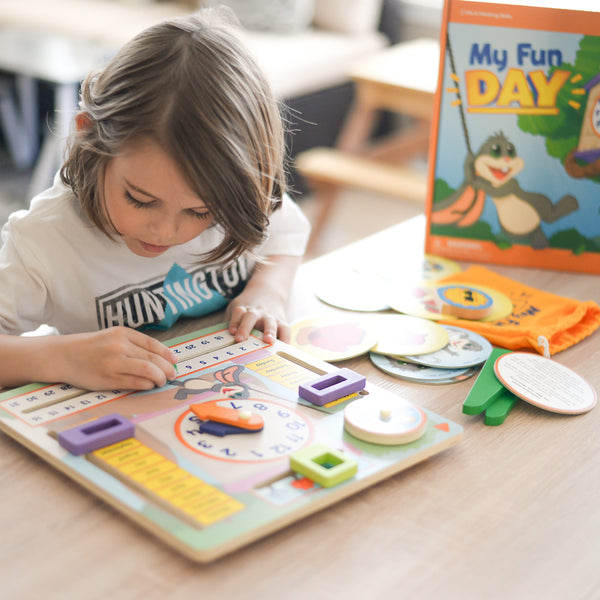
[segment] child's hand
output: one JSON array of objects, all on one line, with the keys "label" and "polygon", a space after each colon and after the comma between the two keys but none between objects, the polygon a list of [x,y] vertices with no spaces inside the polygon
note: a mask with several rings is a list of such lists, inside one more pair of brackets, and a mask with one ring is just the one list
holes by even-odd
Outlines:
[{"label": "child's hand", "polygon": [[55,336],[57,345],[53,368],[60,380],[88,390],[127,389],[144,390],[163,385],[176,376],[174,365],[175,359],[170,349],[154,338],[135,330],[124,327],[115,327],[97,332],[60,336]]},{"label": "child's hand", "polygon": [[272,343],[278,338],[285,342],[289,342],[291,338],[291,333],[285,317],[285,306],[294,276],[301,259],[300,257],[283,255],[273,255],[268,257],[268,261],[256,266],[252,276],[243,292],[231,301],[226,312],[227,319],[230,321],[229,332],[235,336],[236,341],[243,341],[247,339],[252,329],[256,328],[263,331],[263,338],[265,342]]},{"label": "child's hand", "polygon": [[256,328],[263,331],[263,338],[265,342],[272,343],[278,338],[288,343],[291,336],[289,327],[285,320],[283,306],[272,298],[264,297],[251,297],[244,292],[231,302],[227,310],[227,317],[230,322],[229,331],[235,337],[236,341],[242,341],[247,339],[252,329]]}]

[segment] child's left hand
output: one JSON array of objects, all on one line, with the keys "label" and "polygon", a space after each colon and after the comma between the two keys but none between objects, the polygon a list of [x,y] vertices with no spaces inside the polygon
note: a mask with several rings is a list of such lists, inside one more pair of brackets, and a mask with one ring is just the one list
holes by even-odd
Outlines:
[{"label": "child's left hand", "polygon": [[227,319],[230,321],[229,332],[235,336],[236,341],[243,341],[247,339],[252,329],[256,328],[263,331],[263,338],[266,343],[273,343],[276,338],[288,343],[291,338],[290,328],[286,321],[285,306],[290,287],[297,267],[300,261],[300,257],[278,255],[268,257],[268,263],[257,265],[254,273],[243,292],[231,301],[226,312]]},{"label": "child's left hand", "polygon": [[[236,341],[242,341],[247,339],[252,329],[256,328],[263,331],[263,338],[265,342],[272,343],[278,338],[286,342],[290,340],[290,329],[284,318],[283,310],[281,305],[277,306],[278,303],[271,299],[265,297],[247,298],[244,292],[230,303],[228,310],[229,330],[231,334],[235,336]],[[268,307],[269,301],[272,305]]]}]

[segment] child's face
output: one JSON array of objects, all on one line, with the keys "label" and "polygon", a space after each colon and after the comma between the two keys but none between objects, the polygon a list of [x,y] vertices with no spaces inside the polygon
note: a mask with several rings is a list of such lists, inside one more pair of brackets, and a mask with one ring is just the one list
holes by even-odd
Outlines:
[{"label": "child's face", "polygon": [[120,154],[109,161],[105,172],[104,191],[105,206],[112,223],[127,246],[134,254],[145,257],[156,257],[172,247],[186,243],[201,234],[211,223],[213,218],[200,198],[189,188],[177,166],[154,142],[140,142],[129,146]]}]

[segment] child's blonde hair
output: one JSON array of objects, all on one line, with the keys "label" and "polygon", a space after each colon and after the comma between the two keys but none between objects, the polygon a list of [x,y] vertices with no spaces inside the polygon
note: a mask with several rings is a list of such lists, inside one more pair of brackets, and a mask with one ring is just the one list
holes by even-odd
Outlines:
[{"label": "child's blonde hair", "polygon": [[169,20],[145,30],[124,46],[104,69],[89,76],[82,85],[81,108],[90,123],[72,136],[67,159],[61,170],[61,179],[73,190],[86,214],[99,229],[111,237],[116,233],[105,211],[102,190],[106,166],[127,144],[147,139],[155,142],[178,164],[189,186],[201,199],[225,234],[223,242],[204,257],[208,260],[232,259],[263,242],[271,213],[279,204],[285,189],[283,125],[278,105],[262,73],[239,41],[234,27],[213,10],[206,10],[186,18]]}]

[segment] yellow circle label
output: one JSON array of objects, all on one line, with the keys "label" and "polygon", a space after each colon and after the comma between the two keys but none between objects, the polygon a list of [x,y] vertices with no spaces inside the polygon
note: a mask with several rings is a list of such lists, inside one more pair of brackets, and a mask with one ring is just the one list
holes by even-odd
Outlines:
[{"label": "yellow circle label", "polygon": [[447,286],[438,289],[438,294],[443,301],[454,306],[462,308],[470,308],[477,309],[490,307],[492,304],[492,298],[487,294],[478,289],[465,286]]}]

